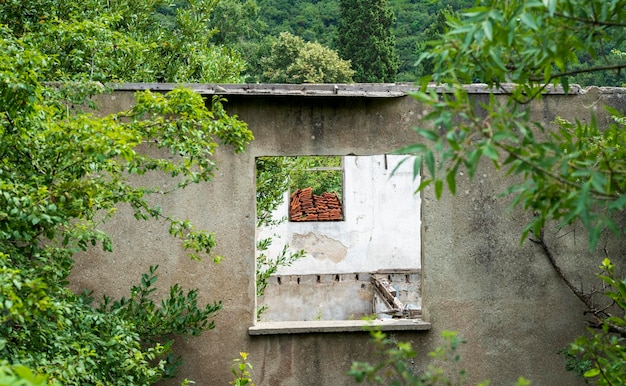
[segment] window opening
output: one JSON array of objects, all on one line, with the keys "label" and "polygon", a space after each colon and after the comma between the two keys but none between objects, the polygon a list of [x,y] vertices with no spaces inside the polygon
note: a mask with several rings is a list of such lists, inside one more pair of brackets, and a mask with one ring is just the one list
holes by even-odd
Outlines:
[{"label": "window opening", "polygon": [[[380,319],[415,319],[421,317],[421,265],[420,196],[413,194],[421,181],[413,176],[415,158],[402,155],[376,155],[368,156],[261,157],[257,159],[257,291],[258,298],[257,320],[261,322],[295,321],[357,320],[373,314]],[[293,217],[294,200],[303,190],[311,191],[311,196],[335,193],[341,205],[341,221],[320,219],[302,221]]]}]

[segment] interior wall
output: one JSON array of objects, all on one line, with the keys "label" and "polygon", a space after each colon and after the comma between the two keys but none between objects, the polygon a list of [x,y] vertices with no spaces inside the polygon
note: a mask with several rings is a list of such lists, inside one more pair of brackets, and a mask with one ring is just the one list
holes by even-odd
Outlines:
[{"label": "interior wall", "polygon": [[[383,269],[421,269],[420,210],[420,196],[414,194],[419,184],[419,177],[413,178],[413,157],[380,154],[372,156],[344,156],[343,221],[315,221],[297,222],[285,220],[276,225],[260,228],[256,239],[273,238],[267,252],[269,256],[279,256],[285,244],[293,251],[304,250],[306,255],[289,266],[280,267],[277,274],[281,275],[304,274],[324,274],[377,271]],[[273,220],[285,219],[289,210],[290,200],[287,191],[284,200],[273,213]]]}]

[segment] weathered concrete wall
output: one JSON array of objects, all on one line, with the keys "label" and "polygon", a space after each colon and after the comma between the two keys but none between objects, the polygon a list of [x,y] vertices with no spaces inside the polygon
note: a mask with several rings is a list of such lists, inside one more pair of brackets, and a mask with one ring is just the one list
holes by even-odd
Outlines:
[{"label": "weathered concrete wall", "polygon": [[[328,96],[229,95],[227,109],[247,122],[257,138],[243,155],[234,155],[224,148],[215,156],[220,166],[213,183],[196,186],[160,202],[164,210],[194,221],[198,226],[215,231],[219,244],[217,252],[226,258],[221,264],[189,261],[161,224],[138,223],[122,215],[108,229],[114,237],[116,253],[111,256],[96,251],[78,259],[72,281],[76,289],[85,287],[114,296],[125,295],[149,265],[160,264],[160,280],[163,287],[175,282],[200,289],[202,301],[223,300],[224,308],[216,318],[217,327],[203,336],[179,343],[187,359],[181,373],[202,385],[225,385],[231,379],[230,366],[240,351],[247,351],[254,366],[253,375],[257,385],[347,385],[355,383],[345,375],[353,360],[375,360],[367,333],[323,333],[250,336],[247,329],[253,325],[255,304],[254,279],[255,204],[254,157],[272,155],[308,155],[385,154],[419,139],[410,128],[419,124],[426,110],[408,96],[392,98],[342,97],[340,93]],[[505,184],[500,174],[486,164],[471,184],[460,169],[457,195],[436,200],[429,189],[422,194],[422,279],[424,319],[432,323],[431,331],[393,332],[395,339],[410,341],[420,353],[414,362],[416,368],[423,368],[428,360],[426,353],[437,346],[442,330],[457,330],[468,343],[461,348],[464,367],[469,369],[471,383],[490,378],[493,385],[512,385],[520,374],[540,385],[567,385],[584,384],[565,371],[557,351],[584,331],[580,304],[553,272],[538,246],[527,242],[521,245],[519,238],[528,214],[507,210],[508,200],[499,196]],[[548,123],[557,116],[586,121],[594,110],[605,120],[601,106],[608,103],[624,112],[626,104],[625,92],[594,89],[582,95],[551,95],[530,106],[536,118]],[[593,272],[602,256],[588,254],[583,233],[573,228],[566,231],[547,229],[547,239],[567,272]],[[130,93],[121,91],[102,100],[106,110],[115,110],[131,104]],[[606,240],[604,247],[611,257],[624,257],[621,240]]]}]

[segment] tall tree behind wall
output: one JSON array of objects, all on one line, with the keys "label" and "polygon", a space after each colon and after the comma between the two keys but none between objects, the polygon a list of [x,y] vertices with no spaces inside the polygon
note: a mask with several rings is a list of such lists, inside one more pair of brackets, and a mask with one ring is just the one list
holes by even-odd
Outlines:
[{"label": "tall tree behind wall", "polygon": [[267,26],[263,31],[264,35],[278,35],[282,32],[289,32],[306,40],[311,42],[315,41],[334,49],[334,38],[336,31],[339,9],[338,0],[257,0],[259,7],[259,16],[265,22]]},{"label": "tall tree behind wall", "polygon": [[[260,20],[266,25],[258,31],[264,36],[276,36],[283,32],[289,32],[309,42],[316,41],[332,49],[337,49],[337,30],[340,14],[340,0],[257,0]],[[441,10],[450,6],[454,11],[472,6],[475,0],[441,0],[436,2],[408,0],[389,0],[388,3],[395,15],[395,20],[392,26],[392,30],[395,37],[396,51],[399,57],[398,81],[415,81],[422,73],[415,65],[419,55],[416,51],[416,47],[428,39],[424,37],[425,32],[434,22]]]},{"label": "tall tree behind wall", "polygon": [[394,16],[386,0],[340,0],[340,7],[341,15],[338,26],[337,47],[341,57],[352,62],[352,67],[355,71],[355,82],[367,82],[371,83],[386,82],[395,82],[400,60],[395,51],[395,39],[391,30],[394,20]]}]

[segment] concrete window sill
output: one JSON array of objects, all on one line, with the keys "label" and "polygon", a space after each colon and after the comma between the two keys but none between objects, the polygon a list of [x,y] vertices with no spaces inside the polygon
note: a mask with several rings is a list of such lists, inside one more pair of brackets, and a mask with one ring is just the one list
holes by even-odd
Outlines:
[{"label": "concrete window sill", "polygon": [[271,322],[264,322],[258,323],[248,329],[249,335],[264,335],[287,334],[331,332],[362,332],[366,326],[379,327],[384,331],[426,331],[431,329],[431,324],[418,319],[378,319],[373,321],[353,320],[323,321],[293,321]]}]

